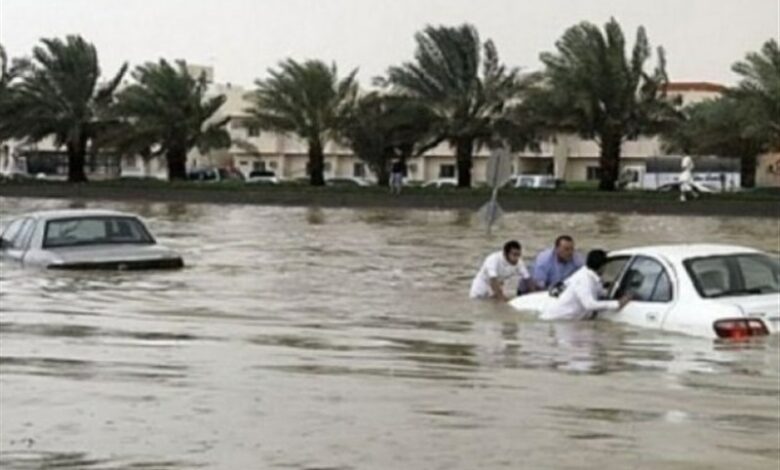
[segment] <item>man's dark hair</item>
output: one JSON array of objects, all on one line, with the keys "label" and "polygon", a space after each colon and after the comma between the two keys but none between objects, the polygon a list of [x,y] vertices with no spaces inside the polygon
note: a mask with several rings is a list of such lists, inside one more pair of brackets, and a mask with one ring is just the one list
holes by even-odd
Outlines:
[{"label": "man's dark hair", "polygon": [[504,254],[508,254],[510,251],[515,250],[521,250],[521,245],[518,241],[514,240],[513,240],[506,242],[503,248],[503,250]]},{"label": "man's dark hair", "polygon": [[597,249],[589,252],[587,256],[586,265],[590,270],[596,271],[600,269],[607,261],[607,253],[603,250]]},{"label": "man's dark hair", "polygon": [[572,237],[568,235],[561,235],[556,238],[555,243],[555,247],[557,248],[563,240],[571,243],[575,243]]}]

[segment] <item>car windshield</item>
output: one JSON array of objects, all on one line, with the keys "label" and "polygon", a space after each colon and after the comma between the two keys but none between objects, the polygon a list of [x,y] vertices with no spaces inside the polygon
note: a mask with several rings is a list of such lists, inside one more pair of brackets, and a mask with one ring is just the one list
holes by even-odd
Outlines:
[{"label": "car windshield", "polygon": [[52,220],[47,222],[46,227],[43,248],[50,248],[76,246],[114,244],[154,244],[154,240],[144,226],[137,218],[124,216],[95,216]]},{"label": "car windshield", "polygon": [[764,254],[742,254],[738,255],[713,256],[686,260],[684,264],[699,293],[702,297],[709,298],[732,296],[780,293],[780,262],[777,258]]}]

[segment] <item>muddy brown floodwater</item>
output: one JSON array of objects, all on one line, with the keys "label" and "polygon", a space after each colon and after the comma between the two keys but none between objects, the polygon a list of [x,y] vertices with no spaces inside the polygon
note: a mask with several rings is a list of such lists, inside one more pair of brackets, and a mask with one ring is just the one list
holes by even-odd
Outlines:
[{"label": "muddy brown floodwater", "polygon": [[[509,238],[521,239],[528,259],[561,232],[574,234],[581,249],[689,241],[736,243],[777,252],[780,234],[777,219],[511,213],[489,238],[470,211],[316,209],[143,203],[92,202],[87,205],[141,213],[162,242],[182,251],[189,267],[179,272],[127,273],[43,272],[0,263],[0,468],[95,469],[514,469],[518,468],[775,469],[780,465],[780,343],[777,336],[747,343],[730,344],[600,322],[546,323],[523,317],[505,306],[467,301],[468,282],[484,256]],[[70,201],[0,198],[0,222],[27,211],[81,206]]]}]

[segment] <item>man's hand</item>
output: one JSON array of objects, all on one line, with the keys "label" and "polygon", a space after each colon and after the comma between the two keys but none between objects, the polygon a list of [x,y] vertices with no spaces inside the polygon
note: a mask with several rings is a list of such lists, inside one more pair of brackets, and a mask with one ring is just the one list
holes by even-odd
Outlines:
[{"label": "man's hand", "polygon": [[625,306],[625,305],[629,303],[633,298],[632,294],[629,293],[624,295],[618,299],[619,305],[619,309],[617,310],[622,310]]}]

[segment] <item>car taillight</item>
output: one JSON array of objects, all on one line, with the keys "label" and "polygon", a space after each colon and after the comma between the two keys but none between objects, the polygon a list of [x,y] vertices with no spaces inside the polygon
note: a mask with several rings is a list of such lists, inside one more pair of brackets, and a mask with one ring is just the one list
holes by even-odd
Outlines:
[{"label": "car taillight", "polygon": [[753,318],[738,318],[736,319],[726,319],[716,321],[713,326],[718,338],[740,339],[755,336],[769,335],[769,331],[762,320]]}]

